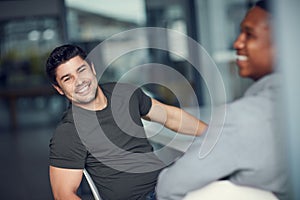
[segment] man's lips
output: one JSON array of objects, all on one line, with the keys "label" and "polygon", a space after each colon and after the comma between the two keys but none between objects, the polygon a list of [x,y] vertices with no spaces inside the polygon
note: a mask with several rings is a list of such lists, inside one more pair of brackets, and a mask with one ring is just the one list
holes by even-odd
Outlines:
[{"label": "man's lips", "polygon": [[85,84],[77,88],[75,92],[79,94],[83,94],[88,91],[89,87],[90,84]]}]

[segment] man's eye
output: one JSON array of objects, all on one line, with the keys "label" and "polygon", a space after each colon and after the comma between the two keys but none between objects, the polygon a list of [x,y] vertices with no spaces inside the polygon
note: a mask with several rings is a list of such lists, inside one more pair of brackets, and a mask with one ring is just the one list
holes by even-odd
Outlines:
[{"label": "man's eye", "polygon": [[248,32],[246,32],[246,37],[249,38],[253,38],[254,36],[252,33]]},{"label": "man's eye", "polygon": [[79,69],[79,73],[80,72],[86,71],[84,70],[87,68],[83,67]]},{"label": "man's eye", "polygon": [[63,79],[64,82],[66,82],[70,80],[69,76],[68,78]]}]

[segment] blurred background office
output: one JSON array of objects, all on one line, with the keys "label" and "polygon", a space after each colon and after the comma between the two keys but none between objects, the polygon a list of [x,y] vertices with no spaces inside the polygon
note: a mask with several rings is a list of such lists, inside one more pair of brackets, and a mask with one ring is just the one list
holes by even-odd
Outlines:
[{"label": "blurred background office", "polygon": [[[72,43],[80,46],[88,52],[92,50],[102,42],[114,35],[132,29],[144,27],[158,27],[170,29],[184,34],[201,44],[211,57],[221,74],[224,84],[227,99],[219,100],[229,102],[239,98],[252,81],[238,76],[234,60],[233,42],[238,34],[240,22],[250,5],[256,1],[248,0],[111,0],[50,0],[1,0],[0,5],[0,148],[0,178],[0,199],[52,199],[48,176],[48,144],[56,124],[67,105],[66,100],[57,94],[51,87],[44,73],[45,60],[54,47],[66,43]],[[169,51],[154,49],[139,49],[128,53],[117,58],[107,67],[99,82],[117,81],[132,68],[146,63],[159,63],[168,66],[183,75],[190,84],[197,97],[197,101],[192,100],[192,95],[186,91],[181,82],[169,76],[161,77],[174,86],[186,97],[184,101],[178,102],[176,95],[169,88],[159,84],[147,84],[142,87],[157,99],[166,103],[186,107],[208,107],[211,103],[210,95],[201,74],[184,58],[171,53],[172,49],[180,49],[188,58],[192,53],[187,42],[181,38],[174,38],[166,34],[153,38],[157,42],[161,42]],[[299,26],[295,19],[300,17],[296,9],[300,7],[299,1],[295,0],[282,1],[274,0],[276,40],[280,46],[279,69],[284,74],[282,97],[282,104],[278,107],[283,118],[280,128],[286,133],[287,153],[287,158],[293,177],[300,177],[295,167],[299,165],[299,138],[300,128],[298,124],[300,95],[299,90],[299,60],[294,52],[299,52]],[[101,56],[108,61],[121,47],[131,45],[137,41],[149,41],[148,35],[126,35],[127,37],[109,41],[109,46]],[[139,83],[159,75],[151,70],[141,76],[133,76],[131,81]],[[295,199],[300,198],[299,189],[299,179],[291,178],[293,185],[291,192],[295,194]],[[89,199],[89,192],[84,183],[80,191],[85,198]],[[214,80],[215,76],[211,74],[209,79]]]}]

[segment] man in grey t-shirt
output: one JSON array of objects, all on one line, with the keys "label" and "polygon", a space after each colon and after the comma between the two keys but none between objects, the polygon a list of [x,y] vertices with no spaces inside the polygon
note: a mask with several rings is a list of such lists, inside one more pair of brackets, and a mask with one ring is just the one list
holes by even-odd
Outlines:
[{"label": "man in grey t-shirt", "polygon": [[92,62],[86,58],[86,53],[79,47],[67,44],[54,48],[47,61],[46,68],[47,74],[54,88],[71,102],[71,108],[58,126],[50,144],[50,180],[53,193],[55,199],[81,199],[77,194],[77,190],[81,182],[84,168],[91,174],[101,195],[110,200],[117,199],[121,200],[138,199],[151,199],[156,198],[153,194],[158,172],[162,168],[160,163],[152,151],[152,147],[146,139],[141,121],[142,118],[163,124],[167,128],[184,134],[197,135],[203,133],[206,128],[206,124],[179,108],[167,105],[147,96],[137,88],[129,89],[121,84],[113,85],[98,85],[95,68]]}]

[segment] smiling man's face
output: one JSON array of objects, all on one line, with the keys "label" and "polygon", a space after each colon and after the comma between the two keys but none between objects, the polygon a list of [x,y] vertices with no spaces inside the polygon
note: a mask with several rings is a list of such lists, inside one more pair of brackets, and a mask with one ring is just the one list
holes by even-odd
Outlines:
[{"label": "smiling man's face", "polygon": [[59,86],[54,86],[57,91],[62,95],[64,95],[75,105],[80,107],[85,106],[89,104],[92,104],[95,99],[97,94],[98,82],[96,76],[95,69],[91,66],[84,60],[79,56],[75,56],[77,57],[72,58],[66,62],[58,66],[56,70],[56,79]]},{"label": "smiling man's face", "polygon": [[237,52],[237,64],[239,68],[239,72],[240,76],[250,78],[256,80],[272,72],[273,70],[273,63],[274,51],[272,43],[271,32],[269,17],[269,13],[257,6],[250,10],[244,19],[241,24],[241,31],[238,37],[234,43],[234,47]]}]

